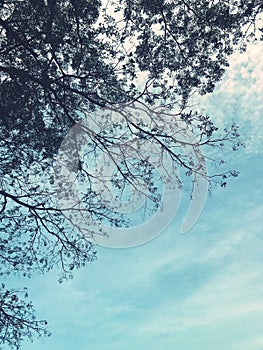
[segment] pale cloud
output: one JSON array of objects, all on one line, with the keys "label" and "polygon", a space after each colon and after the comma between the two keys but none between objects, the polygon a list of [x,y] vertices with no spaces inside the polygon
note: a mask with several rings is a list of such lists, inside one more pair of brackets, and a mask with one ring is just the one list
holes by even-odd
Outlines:
[{"label": "pale cloud", "polygon": [[261,42],[249,44],[245,53],[236,52],[230,56],[230,65],[225,74],[221,82],[219,82],[214,92],[210,94],[194,99],[199,101],[200,105],[204,112],[210,114],[216,125],[223,128],[230,125],[232,122],[236,122],[241,128],[241,132],[244,136],[244,140],[247,146],[244,153],[249,154],[254,154],[261,153],[263,149],[263,108],[262,104],[263,88],[263,47]]},{"label": "pale cloud", "polygon": [[243,342],[237,341],[237,348],[235,349],[242,350],[252,349],[255,350],[262,350],[263,338],[263,336],[259,335],[255,335],[257,336],[251,336],[246,340],[241,341]]},{"label": "pale cloud", "polygon": [[254,97],[258,94],[262,94],[263,90],[263,66],[262,61],[263,51],[263,47],[261,43],[255,44],[249,44],[246,53],[235,52],[230,58],[230,68],[228,69],[226,77],[223,80],[223,82],[218,89],[234,95],[243,93],[247,96],[252,96]]},{"label": "pale cloud", "polygon": [[[176,298],[167,300],[149,312],[146,318],[142,320],[138,320],[138,325],[134,330],[138,336],[146,335],[150,337],[170,336],[176,339],[176,335],[186,331],[189,335],[196,329],[203,330],[209,329],[212,325],[218,329],[230,323],[232,327],[240,322],[245,323],[248,318],[252,320],[262,316],[263,308],[263,303],[261,293],[263,285],[261,278],[262,271],[252,272],[248,269],[247,271],[240,271],[236,270],[231,267],[223,271],[218,271],[218,276],[212,277],[205,285],[200,288],[195,290],[193,294],[185,298],[179,302]],[[255,284],[257,288],[255,291]]]}]

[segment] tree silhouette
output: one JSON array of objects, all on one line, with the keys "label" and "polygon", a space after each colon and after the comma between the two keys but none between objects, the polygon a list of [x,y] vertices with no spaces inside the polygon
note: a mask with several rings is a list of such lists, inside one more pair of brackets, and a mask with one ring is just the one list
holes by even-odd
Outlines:
[{"label": "tree silhouette", "polygon": [[[180,0],[176,1],[146,0],[137,1],[123,0],[109,1],[102,5],[100,1],[78,0],[3,0],[0,4],[0,131],[1,181],[0,190],[0,272],[2,276],[16,272],[28,277],[36,271],[46,272],[56,265],[61,268],[60,280],[71,277],[74,269],[84,266],[96,258],[96,252],[91,242],[92,236],[108,234],[99,230],[87,229],[87,235],[82,235],[66,213],[67,209],[58,205],[55,194],[53,159],[58,153],[62,140],[76,124],[87,118],[90,123],[82,125],[89,147],[87,151],[91,159],[95,154],[106,154],[114,163],[118,172],[113,184],[122,194],[127,184],[137,189],[139,176],[148,184],[147,196],[158,204],[158,193],[152,181],[152,169],[144,154],[139,152],[139,159],[135,166],[124,155],[120,166],[118,157],[128,151],[127,142],[132,139],[136,143],[159,149],[161,155],[169,157],[175,166],[181,168],[189,175],[206,177],[207,181],[214,182],[214,175],[209,177],[200,166],[182,152],[186,144],[183,134],[190,132],[193,137],[187,142],[197,160],[201,157],[200,148],[208,146],[220,146],[229,141],[235,151],[240,145],[238,130],[235,124],[221,133],[209,117],[189,108],[189,100],[194,93],[206,94],[213,91],[216,83],[221,79],[228,64],[228,56],[237,48],[245,49],[246,42],[255,33],[255,19],[262,9],[261,1],[240,2],[236,1]],[[42,334],[42,324],[34,320],[31,303],[26,310],[26,304],[17,297],[20,291],[6,290],[2,285],[0,310],[3,327],[0,332],[2,342],[19,349],[21,340],[37,333]],[[128,224],[115,208],[105,204],[103,186],[94,188],[94,178],[86,161],[77,154],[71,155],[78,159],[78,169],[73,169],[79,181],[86,186],[80,198],[84,204],[83,211],[99,222],[105,220],[115,227]],[[219,173],[218,181],[224,188],[227,176],[236,176],[237,172]],[[107,112],[103,119],[93,120],[99,108]],[[95,180],[101,184],[99,172]],[[162,108],[173,110],[166,114]],[[138,116],[138,110],[147,117]],[[116,114],[122,117],[117,122]]]},{"label": "tree silhouette", "polygon": [[15,349],[20,348],[22,340],[27,339],[33,340],[34,336],[50,335],[50,333],[45,329],[46,321],[37,321],[35,317],[35,311],[31,302],[27,301],[28,296],[26,288],[15,290],[14,289],[6,290],[4,284],[1,284],[0,289],[0,342],[8,345],[10,349]]}]

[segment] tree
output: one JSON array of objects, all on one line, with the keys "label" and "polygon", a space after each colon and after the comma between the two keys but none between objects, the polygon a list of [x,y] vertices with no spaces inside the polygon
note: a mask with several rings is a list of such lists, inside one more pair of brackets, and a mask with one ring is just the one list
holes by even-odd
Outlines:
[{"label": "tree", "polygon": [[[1,202],[0,243],[1,274],[18,273],[29,276],[36,271],[46,272],[56,265],[61,267],[61,280],[72,276],[72,271],[94,260],[97,255],[91,242],[92,236],[107,234],[99,229],[89,230],[86,236],[80,234],[78,227],[69,224],[68,209],[59,207],[55,198],[53,159],[57,154],[62,141],[72,128],[91,112],[99,118],[81,126],[90,147],[85,152],[92,156],[98,153],[111,158],[118,170],[112,183],[122,196],[128,183],[135,189],[139,186],[139,176],[148,184],[149,191],[145,195],[159,205],[158,192],[152,181],[154,173],[151,165],[140,151],[137,163],[131,162],[126,158],[119,164],[119,154],[127,150],[127,141],[132,139],[141,146],[146,143],[160,150],[160,154],[169,158],[173,164],[185,170],[188,175],[202,176],[212,183],[214,176],[208,176],[202,167],[181,151],[186,145],[184,134],[190,132],[193,137],[186,140],[193,153],[194,160],[201,157],[200,148],[208,146],[220,146],[226,141],[230,141],[234,150],[240,146],[236,124],[221,133],[209,117],[188,107],[191,94],[212,92],[217,81],[221,79],[228,64],[227,57],[238,47],[244,49],[249,36],[253,35],[256,17],[263,7],[261,2],[190,0],[167,1],[131,0],[108,1],[104,6],[100,1],[78,0],[3,0],[0,5],[1,44],[0,49],[0,132],[1,175],[0,198]],[[76,153],[79,167],[73,161],[74,173],[80,182],[86,186],[81,196],[84,212],[99,221],[107,220],[112,226],[127,225],[127,221],[103,200],[104,187],[94,186],[94,181],[101,184],[99,173],[95,179],[85,158]],[[12,346],[19,348],[19,339],[23,334],[16,331],[18,323],[8,323],[7,333]],[[219,183],[224,187],[228,176],[237,176],[236,172],[219,173]],[[98,108],[105,108],[106,113],[102,119],[96,112]],[[14,316],[18,309],[11,307],[9,314]],[[78,135],[69,142],[81,142]],[[25,327],[23,337],[32,333]],[[164,113],[162,107],[173,110],[169,113]],[[140,110],[146,117],[138,116],[138,104]],[[31,319],[31,312],[24,317]],[[116,113],[122,117],[116,119]]]},{"label": "tree", "polygon": [[0,343],[6,343],[10,349],[16,348],[20,348],[21,342],[24,338],[32,340],[35,335],[41,336],[42,335],[49,335],[44,326],[48,323],[45,321],[37,321],[35,318],[35,312],[32,303],[25,300],[28,296],[26,288],[15,290],[14,289],[6,290],[4,283],[0,287]]}]

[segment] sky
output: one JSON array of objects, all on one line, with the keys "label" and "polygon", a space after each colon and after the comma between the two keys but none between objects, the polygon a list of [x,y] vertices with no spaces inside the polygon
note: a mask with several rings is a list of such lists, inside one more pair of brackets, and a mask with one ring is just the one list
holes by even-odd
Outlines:
[{"label": "sky", "polygon": [[262,45],[250,45],[247,53],[232,55],[230,66],[224,78],[213,93],[200,99],[201,106],[218,124],[227,125],[236,120],[248,146],[235,153],[226,148],[221,154],[231,169],[240,170],[240,176],[230,181],[226,188],[214,188],[212,196],[208,197],[203,211],[193,228],[184,235],[180,231],[189,203],[189,193],[184,193],[178,214],[168,228],[155,239],[141,246],[127,249],[114,249],[98,247],[98,260],[86,268],[75,273],[73,280],[58,285],[58,271],[54,270],[46,275],[35,276],[29,280],[22,279],[10,282],[14,285],[27,285],[39,318],[48,319],[52,336],[43,341],[35,339],[33,344],[25,342],[22,350],[112,350],[132,350],[136,349],[153,350],[211,350],[263,350],[263,224],[262,178],[263,146],[262,95],[263,87]]}]

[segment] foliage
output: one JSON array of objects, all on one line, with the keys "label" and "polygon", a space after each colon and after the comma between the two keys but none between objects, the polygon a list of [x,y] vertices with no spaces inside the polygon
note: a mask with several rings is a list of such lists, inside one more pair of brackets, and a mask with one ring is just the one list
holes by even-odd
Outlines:
[{"label": "foliage", "polygon": [[[52,162],[64,137],[75,124],[88,115],[89,123],[85,126],[91,158],[97,154],[106,154],[114,162],[121,179],[116,178],[115,183],[121,193],[129,182],[136,189],[139,175],[146,180],[150,189],[150,196],[156,196],[149,166],[145,160],[145,155],[141,151],[137,169],[124,157],[122,167],[118,166],[117,155],[126,154],[127,148],[123,147],[131,139],[141,145],[146,144],[150,147],[158,147],[160,155],[169,157],[174,165],[182,168],[188,174],[206,176],[204,171],[181,151],[185,146],[185,139],[179,136],[188,131],[194,137],[187,143],[198,159],[200,148],[208,146],[221,147],[224,142],[230,142],[234,150],[240,146],[238,128],[234,125],[221,133],[207,115],[190,110],[187,106],[192,93],[211,93],[228,65],[228,56],[238,47],[244,49],[249,36],[253,36],[256,17],[262,8],[262,2],[255,0],[247,2],[240,1],[186,0],[171,1],[153,0],[113,0],[103,4],[98,0],[2,0],[0,4],[0,153],[1,162],[0,175],[0,272],[2,276],[14,273],[29,276],[36,271],[45,272],[58,265],[62,270],[60,280],[71,277],[73,270],[93,261],[97,256],[89,238],[95,235],[108,233],[89,230],[89,236],[79,235],[78,227],[68,224],[63,211],[56,203]],[[24,304],[14,291],[5,291],[3,286],[1,293],[2,302],[1,312],[8,316],[13,322],[4,324],[6,331],[0,335],[2,340],[18,348],[22,339],[29,337],[35,332],[42,333],[33,317],[33,311],[31,303],[27,312]],[[94,177],[84,158],[80,158],[76,176],[87,186],[82,198],[85,212],[99,220],[107,220],[114,226],[125,224],[113,207],[102,205],[104,191],[93,187]],[[219,182],[224,188],[227,176],[236,176],[237,172],[219,173]],[[91,120],[99,107],[107,111],[105,119]],[[173,112],[165,114],[161,108],[173,108]],[[123,118],[116,122],[118,112]],[[212,182],[215,178],[207,176],[207,180]],[[128,106],[128,111],[119,106]],[[98,172],[96,181],[100,181]]]},{"label": "foliage", "polygon": [[37,321],[35,315],[35,311],[31,302],[27,301],[28,296],[26,288],[6,290],[5,285],[1,283],[0,290],[0,344],[7,344],[10,349],[21,349],[21,342],[25,339],[29,339],[32,341],[34,336],[51,335],[45,328],[47,321]]}]

